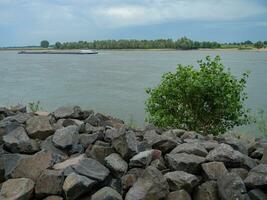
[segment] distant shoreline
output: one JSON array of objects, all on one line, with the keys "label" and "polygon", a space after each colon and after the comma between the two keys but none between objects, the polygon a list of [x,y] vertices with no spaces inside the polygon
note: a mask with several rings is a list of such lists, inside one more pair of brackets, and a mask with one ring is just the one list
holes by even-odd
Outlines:
[{"label": "distant shoreline", "polygon": [[[249,49],[228,48],[204,48],[194,49],[184,50],[178,49],[165,48],[161,49],[93,49],[91,50],[104,51],[246,51],[259,52],[263,52],[267,51],[267,48],[263,48],[259,49],[255,48]],[[35,50],[41,50],[52,51],[56,49],[36,48],[0,48],[0,51],[15,51],[30,50],[34,51]],[[62,49],[62,51],[75,50],[80,50],[78,49]]]}]

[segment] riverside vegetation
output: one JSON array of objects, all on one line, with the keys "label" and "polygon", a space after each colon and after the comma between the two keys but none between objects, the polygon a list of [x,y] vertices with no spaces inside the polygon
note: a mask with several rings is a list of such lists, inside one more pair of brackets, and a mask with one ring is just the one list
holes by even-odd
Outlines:
[{"label": "riverside vegetation", "polygon": [[[1,187],[0,200],[31,200],[35,199],[54,200],[124,200],[257,200],[267,200],[267,140],[260,138],[238,138],[231,134],[222,134],[234,125],[240,125],[247,121],[246,111],[243,106],[243,102],[246,98],[244,90],[246,83],[247,73],[239,80],[225,70],[218,56],[214,60],[207,56],[206,61],[200,61],[200,70],[196,71],[190,66],[178,66],[177,73],[167,73],[158,87],[148,91],[150,95],[147,104],[151,122],[162,127],[148,125],[144,128],[130,127],[124,124],[122,120],[95,112],[91,110],[82,110],[79,106],[61,107],[50,113],[40,111],[40,102],[28,104],[32,112],[28,112],[25,106],[20,105],[8,108],[0,108],[0,179]],[[216,95],[212,93],[219,88],[220,94]],[[182,115],[178,115],[173,110],[178,110]],[[218,112],[222,120],[217,120]],[[186,89],[183,94],[181,88]],[[166,101],[171,109],[166,106]]]}]

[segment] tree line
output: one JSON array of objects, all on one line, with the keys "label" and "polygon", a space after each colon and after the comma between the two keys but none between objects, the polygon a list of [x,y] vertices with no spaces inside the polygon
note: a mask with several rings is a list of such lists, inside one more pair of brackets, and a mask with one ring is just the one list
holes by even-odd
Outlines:
[{"label": "tree line", "polygon": [[[58,42],[50,46],[56,49],[177,49],[186,50],[197,49],[204,48],[202,49],[231,48],[237,48],[241,49],[252,48],[259,48],[257,49],[263,48],[267,45],[267,41],[259,41],[254,43],[249,40],[243,42],[237,43],[222,43],[206,41],[201,42],[192,40],[186,37],[183,37],[177,40],[169,39],[145,40],[137,40],[133,39],[129,40],[124,39],[120,40],[100,40],[90,41],[68,42],[64,42],[62,43]],[[47,48],[49,44],[48,41],[45,40],[41,42],[41,47]]]}]

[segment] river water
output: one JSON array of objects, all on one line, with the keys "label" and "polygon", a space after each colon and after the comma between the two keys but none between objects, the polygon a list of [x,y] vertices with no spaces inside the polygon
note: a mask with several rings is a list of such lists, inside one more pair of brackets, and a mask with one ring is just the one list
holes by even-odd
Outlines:
[{"label": "river water", "polygon": [[165,72],[174,71],[178,63],[196,65],[196,61],[208,55],[214,56],[220,55],[225,66],[230,68],[237,77],[247,70],[251,71],[247,89],[249,96],[247,103],[252,109],[263,108],[267,111],[267,52],[217,50],[219,51],[205,51],[198,50],[194,51],[102,51],[97,55],[21,55],[14,51],[0,51],[0,105],[10,105],[18,103],[26,103],[40,100],[42,108],[51,111],[62,105],[79,105],[83,108],[88,108],[93,109],[98,112],[109,114],[140,125],[144,124],[145,113],[144,108],[144,102],[147,97],[145,93],[145,88],[154,86],[160,82],[161,75]]}]

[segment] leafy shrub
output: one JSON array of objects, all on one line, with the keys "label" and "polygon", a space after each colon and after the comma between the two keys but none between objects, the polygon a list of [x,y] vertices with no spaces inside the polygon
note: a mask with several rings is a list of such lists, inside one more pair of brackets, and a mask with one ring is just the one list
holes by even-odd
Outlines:
[{"label": "leafy shrub", "polygon": [[193,66],[188,66],[178,65],[176,72],[172,73],[170,72],[163,75],[161,82],[158,86],[153,89],[148,89],[147,92],[149,96],[146,102],[146,110],[148,113],[148,121],[159,127],[176,128],[181,128],[198,131],[204,134],[212,134],[217,135],[226,132],[227,130],[236,126],[245,124],[249,122],[248,112],[249,110],[244,108],[243,103],[247,98],[247,95],[244,91],[249,72],[244,73],[240,79],[238,79],[231,74],[229,69],[225,70],[223,64],[221,64],[219,55],[212,59],[208,56],[205,61],[198,61],[200,68],[199,70],[194,69]]}]

